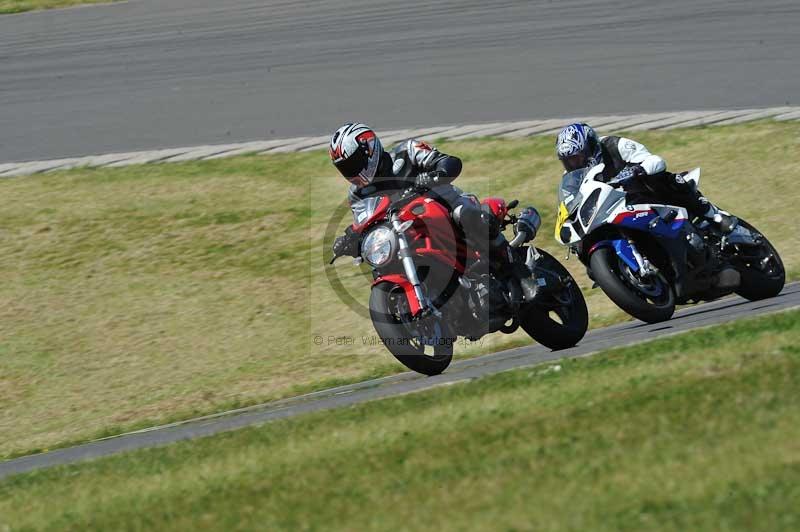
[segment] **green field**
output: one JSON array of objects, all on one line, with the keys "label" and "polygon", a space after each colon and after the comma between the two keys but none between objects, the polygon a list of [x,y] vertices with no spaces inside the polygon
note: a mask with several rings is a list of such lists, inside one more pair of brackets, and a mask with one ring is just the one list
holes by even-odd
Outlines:
[{"label": "green field", "polygon": [[645,530],[798,530],[800,517],[800,310],[693,332],[598,355],[494,375],[476,381],[279,422],[158,449],[139,451],[94,462],[24,474],[0,483],[0,525],[15,530],[231,530]]},{"label": "green field", "polygon": [[70,7],[81,5],[108,3],[116,0],[0,0],[0,15],[5,14],[11,14],[37,10],[52,9]]},{"label": "green field", "polygon": [[[373,335],[371,324],[342,303],[327,282],[323,257],[325,231],[345,197],[346,185],[321,152],[251,156],[192,163],[138,166],[118,169],[84,169],[0,181],[4,215],[0,219],[0,414],[0,456],[12,456],[130,429],[278,398],[330,385],[403,370],[382,348],[361,345],[361,338]],[[767,122],[740,126],[644,133],[635,135],[677,170],[699,165],[704,169],[702,189],[716,202],[757,225],[776,243],[794,280],[800,272],[800,236],[785,214],[798,199],[800,124]],[[553,154],[552,138],[441,143],[439,148],[463,157],[466,171],[456,184],[480,195],[497,194],[537,206],[546,218],[537,243],[563,258],[552,237],[556,186],[562,174]],[[627,319],[597,290],[590,290],[582,268],[574,259],[567,263],[586,290],[593,327]],[[334,268],[355,300],[366,302],[369,288],[362,271],[342,259]],[[470,356],[498,348],[531,343],[522,333],[511,336],[494,335],[466,348],[457,347],[457,356]],[[356,338],[356,345],[314,345],[315,335]],[[333,226],[343,227],[347,220],[334,219]]]}]

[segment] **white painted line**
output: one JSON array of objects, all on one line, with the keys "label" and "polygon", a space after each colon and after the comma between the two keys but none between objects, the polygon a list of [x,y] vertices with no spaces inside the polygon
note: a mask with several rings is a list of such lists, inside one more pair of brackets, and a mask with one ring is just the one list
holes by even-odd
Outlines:
[{"label": "white painted line", "polygon": [[476,134],[479,136],[485,136],[483,132],[506,125],[505,123],[485,123],[487,124],[467,125],[448,131],[448,140],[460,140]]},{"label": "white painted line", "polygon": [[699,126],[708,125],[712,125],[718,122],[729,119],[738,117],[752,113],[752,110],[740,110],[738,111],[727,111],[685,122],[668,126],[662,129],[669,130],[679,128]]},{"label": "white painted line", "polygon": [[401,130],[394,130],[384,133],[380,133],[380,138],[381,142],[385,150],[391,145],[410,138],[414,138],[415,130],[411,129],[403,129]]},{"label": "white painted line", "polygon": [[658,120],[674,115],[674,113],[656,113],[654,114],[644,114],[626,117],[622,119],[605,125],[602,129],[610,133],[612,133],[626,130],[634,126]]},{"label": "white painted line", "polygon": [[486,128],[475,132],[462,135],[461,138],[466,139],[491,136],[496,136],[528,128],[534,127],[542,123],[541,119],[534,121],[523,121],[506,123],[496,127]]},{"label": "white painted line", "polygon": [[163,162],[179,162],[197,160],[206,157],[232,151],[240,147],[240,144],[229,144],[227,145],[218,145],[202,146],[193,148],[189,148],[189,150],[177,155],[163,159]]},{"label": "white painted line", "polygon": [[434,137],[439,138],[444,134],[449,136],[449,132],[456,128],[453,126],[440,126],[436,127],[407,129],[392,131],[385,133],[381,133],[380,138],[384,148],[390,147],[392,145],[408,139],[421,139]]},{"label": "white painted line", "polygon": [[7,172],[9,172],[16,169],[20,167],[21,163],[3,163],[5,164],[0,164],[0,176],[2,176]]},{"label": "white painted line", "polygon": [[716,111],[686,112],[678,113],[670,117],[655,121],[642,123],[637,126],[632,126],[629,130],[650,130],[659,129],[686,122],[715,115],[723,112],[718,110]]},{"label": "white painted line", "polygon": [[290,140],[283,139],[278,140],[264,141],[256,141],[243,144],[239,148],[210,155],[202,158],[204,160],[211,160],[239,155],[249,154],[263,152],[288,144]]},{"label": "white painted line", "polygon": [[521,138],[539,134],[557,127],[561,124],[561,127],[573,122],[579,121],[581,119],[573,118],[566,118],[564,119],[551,119],[542,121],[539,123],[530,127],[521,129],[500,135],[501,138]]},{"label": "white painted line", "polygon": [[[455,128],[452,126],[439,126],[432,128],[419,128],[411,130],[410,129],[408,138],[424,139],[425,138],[433,140],[439,139],[446,140],[450,131]],[[400,140],[405,140],[401,138]]]},{"label": "white painted line", "polygon": [[800,110],[796,110],[796,111],[783,114],[772,117],[776,120],[781,121],[796,120],[800,120]]},{"label": "white painted line", "polygon": [[291,152],[306,151],[324,147],[328,145],[330,137],[327,134],[326,136],[310,137],[298,138],[295,142],[269,150],[265,153],[286,153]]},{"label": "white painted line", "polygon": [[[490,136],[501,138],[522,138],[535,135],[552,135],[568,123],[579,121],[588,123],[607,132],[647,130],[654,129],[671,129],[701,125],[728,125],[772,117],[778,120],[800,120],[800,106],[759,109],[673,112],[637,114],[626,116],[597,116],[489,123],[483,124],[442,126],[384,131],[380,136],[386,148],[407,138],[430,138],[434,140],[460,140]],[[197,160],[208,160],[250,153],[276,153],[303,152],[326,148],[329,136],[320,136],[243,142],[234,144],[212,145],[152,150],[41,161],[0,163],[0,177],[11,177],[79,167],[115,167],[158,162],[173,162]]]},{"label": "white painted line", "polygon": [[763,119],[772,117],[776,115],[800,109],[796,107],[777,107],[779,108],[774,108],[758,110],[746,115],[726,120],[716,123],[717,126],[730,125]]},{"label": "white painted line", "polygon": [[115,153],[102,155],[83,157],[76,166],[77,167],[83,166],[96,167],[106,166],[116,162],[130,159],[139,155],[142,152],[131,152],[127,153]]},{"label": "white painted line", "polygon": [[70,159],[60,159],[45,161],[37,161],[19,164],[14,168],[3,171],[0,175],[3,177],[12,177],[46,172],[52,170],[65,168],[75,164],[80,159],[72,158]]},{"label": "white painted line", "polygon": [[[624,117],[618,116],[595,116],[593,117],[585,117],[580,120],[580,122],[589,124],[595,129],[603,129],[605,125],[617,122]],[[537,135],[556,135],[561,129],[567,125],[567,123],[563,122],[558,125],[549,129],[537,133]]]},{"label": "white painted line", "polygon": [[144,164],[158,162],[168,159],[171,157],[183,154],[191,150],[193,148],[177,148],[173,149],[154,150],[146,152],[142,152],[138,154],[131,154],[134,156],[106,165],[108,167],[120,167],[138,164]]}]

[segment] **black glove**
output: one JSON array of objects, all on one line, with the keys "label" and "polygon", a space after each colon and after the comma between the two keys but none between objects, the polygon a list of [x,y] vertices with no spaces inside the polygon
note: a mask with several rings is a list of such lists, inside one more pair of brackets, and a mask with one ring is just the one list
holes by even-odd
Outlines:
[{"label": "black glove", "polygon": [[441,178],[446,176],[445,172],[438,170],[433,170],[428,172],[424,172],[415,177],[415,186],[421,188],[431,188],[444,182]]},{"label": "black glove", "polygon": [[347,227],[344,235],[335,238],[332,248],[333,250],[334,259],[341,256],[348,255],[353,257],[357,257],[359,253],[359,245],[360,235],[353,230],[352,227]]},{"label": "black glove", "polygon": [[622,186],[629,183],[637,177],[642,176],[647,174],[643,167],[638,164],[625,166],[613,179],[608,182],[609,185],[614,186]]}]

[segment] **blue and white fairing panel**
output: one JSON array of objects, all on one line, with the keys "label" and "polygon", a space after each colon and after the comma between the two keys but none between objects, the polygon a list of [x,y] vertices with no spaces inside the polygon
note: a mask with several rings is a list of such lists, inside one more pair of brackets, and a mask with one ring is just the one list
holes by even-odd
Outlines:
[{"label": "blue and white fairing panel", "polygon": [[[617,213],[611,224],[619,226],[651,233],[659,236],[673,239],[680,237],[683,229],[688,220],[688,214],[686,209],[672,206],[647,204],[627,205],[625,211]],[[660,212],[676,211],[678,215],[670,222],[665,222]]]}]

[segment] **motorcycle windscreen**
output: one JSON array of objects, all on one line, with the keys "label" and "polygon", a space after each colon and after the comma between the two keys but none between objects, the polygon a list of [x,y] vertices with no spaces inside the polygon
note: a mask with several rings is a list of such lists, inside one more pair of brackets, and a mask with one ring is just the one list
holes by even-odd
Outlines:
[{"label": "motorcycle windscreen", "polygon": [[369,222],[383,204],[389,200],[384,196],[377,196],[363,199],[351,204],[351,209],[354,221],[354,225],[361,226]]},{"label": "motorcycle windscreen", "polygon": [[580,193],[580,187],[588,171],[586,167],[566,173],[563,177],[557,192],[559,202],[564,204],[569,215],[573,214],[582,201],[582,197]]}]

